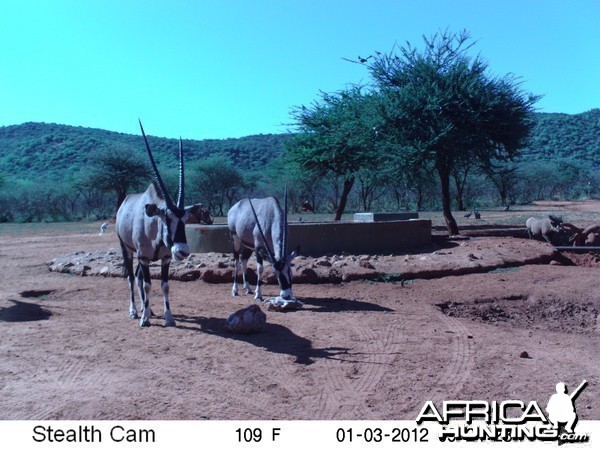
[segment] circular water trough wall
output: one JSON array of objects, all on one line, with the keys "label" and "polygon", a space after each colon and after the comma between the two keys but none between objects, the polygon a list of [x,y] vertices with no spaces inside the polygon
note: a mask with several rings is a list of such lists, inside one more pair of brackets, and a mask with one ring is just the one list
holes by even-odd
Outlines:
[{"label": "circular water trough wall", "polygon": [[[423,219],[379,222],[306,222],[288,223],[289,237],[288,247],[290,251],[300,244],[301,254],[308,256],[320,256],[328,254],[387,254],[402,253],[409,249],[416,248],[430,244],[431,240],[431,221]],[[186,233],[190,250],[194,253],[207,253],[211,252],[226,253],[232,252],[232,242],[227,225],[204,225],[194,224],[186,226]]]}]

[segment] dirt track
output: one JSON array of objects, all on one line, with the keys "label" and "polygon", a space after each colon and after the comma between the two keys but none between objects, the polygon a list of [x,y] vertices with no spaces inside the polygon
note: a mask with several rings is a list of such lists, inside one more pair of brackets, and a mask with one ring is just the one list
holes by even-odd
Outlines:
[{"label": "dirt track", "polygon": [[[395,258],[381,256],[362,265],[358,256],[340,269],[343,273],[380,271],[377,279],[296,284],[295,291],[305,308],[288,313],[267,312],[267,330],[255,335],[234,335],[225,330],[225,319],[233,312],[252,303],[252,296],[230,297],[230,284],[201,281],[171,282],[171,305],[178,327],[164,329],[160,315],[149,329],[140,329],[137,322],[128,319],[128,286],[118,277],[84,276],[48,271],[47,261],[77,252],[102,253],[118,246],[113,232],[101,237],[91,233],[41,235],[0,236],[0,259],[5,271],[0,299],[0,387],[0,419],[414,419],[426,400],[465,399],[539,401],[544,407],[559,380],[573,388],[586,378],[589,384],[576,401],[579,419],[600,419],[596,398],[600,397],[599,331],[600,279],[594,257],[571,257],[583,266],[568,265],[568,258],[555,258],[546,245],[517,238],[478,238]],[[306,258],[296,263],[318,274],[331,267]],[[153,283],[153,311],[162,314],[159,283]],[[266,296],[277,295],[276,285],[265,286]],[[403,274],[404,286],[393,277],[380,274]],[[204,264],[218,264],[218,254]],[[229,268],[221,267],[225,279]]]}]

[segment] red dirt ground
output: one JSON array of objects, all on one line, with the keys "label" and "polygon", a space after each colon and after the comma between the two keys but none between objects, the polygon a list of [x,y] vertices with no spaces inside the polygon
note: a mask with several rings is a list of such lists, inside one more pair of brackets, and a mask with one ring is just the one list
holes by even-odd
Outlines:
[{"label": "red dirt ground", "polygon": [[[600,410],[595,400],[600,397],[600,280],[596,255],[557,254],[547,244],[510,236],[444,241],[407,255],[373,257],[346,255],[342,257],[303,258],[295,262],[298,282],[293,289],[305,307],[285,313],[267,311],[267,328],[259,334],[237,335],[226,331],[225,321],[230,314],[253,303],[252,296],[230,297],[230,258],[220,255],[194,255],[188,266],[175,267],[180,279],[197,279],[171,282],[171,305],[178,327],[163,328],[161,315],[152,319],[153,326],[144,330],[128,317],[128,287],[123,278],[93,275],[95,271],[116,274],[107,251],[118,248],[116,236],[110,229],[103,237],[90,233],[0,235],[0,261],[3,267],[3,286],[0,295],[0,419],[414,419],[427,400],[469,399],[538,401],[544,407],[560,380],[573,389],[586,378],[589,383],[576,402],[580,420],[600,419]],[[83,275],[75,275],[77,263],[63,273],[48,271],[48,262],[65,256],[72,261],[87,254],[96,255]],[[151,304],[155,313],[162,314],[159,283],[154,282]],[[276,296],[279,290],[271,283],[264,287],[265,296]]]}]

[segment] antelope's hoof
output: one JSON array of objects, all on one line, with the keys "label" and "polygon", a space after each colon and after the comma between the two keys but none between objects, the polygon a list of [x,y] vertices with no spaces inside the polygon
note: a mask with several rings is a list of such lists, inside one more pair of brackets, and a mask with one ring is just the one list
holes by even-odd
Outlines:
[{"label": "antelope's hoof", "polygon": [[133,313],[129,313],[129,318],[133,320],[135,319],[139,319],[139,316],[137,312]]},{"label": "antelope's hoof", "polygon": [[151,325],[150,321],[147,319],[144,320],[143,317],[140,321],[140,326],[141,328],[150,327]]},{"label": "antelope's hoof", "polygon": [[166,320],[165,323],[165,327],[174,327],[176,326],[176,322],[172,319],[170,320]]}]

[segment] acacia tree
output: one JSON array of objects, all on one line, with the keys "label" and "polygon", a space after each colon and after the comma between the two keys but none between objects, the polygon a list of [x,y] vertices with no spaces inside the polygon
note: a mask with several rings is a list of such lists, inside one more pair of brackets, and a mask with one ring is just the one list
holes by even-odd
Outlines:
[{"label": "acacia tree", "polygon": [[109,147],[95,156],[91,163],[91,170],[82,177],[79,186],[85,189],[96,190],[103,192],[114,192],[117,197],[116,205],[118,209],[128,193],[134,189],[140,188],[145,180],[150,180],[150,172],[145,162],[138,153],[132,152],[129,148]]},{"label": "acacia tree", "polygon": [[228,158],[218,155],[201,160],[191,167],[190,184],[193,192],[202,202],[207,204],[211,212],[217,215],[223,216],[225,202],[231,207],[238,193],[245,185],[243,175],[240,171]]},{"label": "acacia tree", "polygon": [[361,87],[353,87],[337,93],[321,93],[321,99],[308,107],[304,106],[294,108],[292,112],[298,131],[288,143],[289,156],[303,169],[324,176],[328,173],[332,173],[342,180],[342,187],[335,213],[335,220],[340,220],[346,206],[348,198],[356,179],[357,173],[362,169],[374,166],[377,161],[373,131],[375,116],[373,112],[372,95],[363,93]]},{"label": "acacia tree", "polygon": [[524,146],[532,125],[533,104],[540,98],[523,92],[513,75],[495,78],[488,74],[487,65],[479,56],[472,59],[468,54],[473,45],[467,31],[459,33],[437,33],[431,38],[424,37],[424,50],[418,50],[409,43],[386,54],[378,53],[359,62],[367,67],[380,93],[384,135],[392,138],[402,152],[399,159],[408,160],[413,164],[431,165],[440,180],[443,213],[449,234],[458,234],[457,223],[452,215],[450,182],[453,170],[457,164],[469,161],[485,166],[492,160],[509,160]]},{"label": "acacia tree", "polygon": [[451,175],[454,181],[456,197],[456,203],[458,211],[465,211],[466,207],[464,201],[464,195],[465,189],[470,173],[473,168],[473,161],[466,161],[464,162],[458,162],[453,166],[451,171]]},{"label": "acacia tree", "polygon": [[511,202],[515,200],[515,189],[519,180],[519,167],[516,162],[493,162],[483,171],[487,177],[494,185],[498,193],[501,205],[505,206],[509,206]]}]

